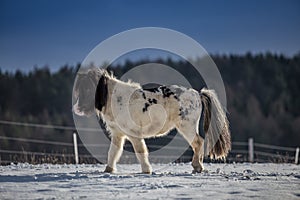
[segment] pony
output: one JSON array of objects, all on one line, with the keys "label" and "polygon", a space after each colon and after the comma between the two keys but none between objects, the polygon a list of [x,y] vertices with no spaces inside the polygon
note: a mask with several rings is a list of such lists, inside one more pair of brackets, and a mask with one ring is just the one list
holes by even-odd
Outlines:
[{"label": "pony", "polygon": [[[231,139],[228,120],[225,112],[214,90],[203,88],[199,92],[191,88],[187,88],[177,85],[161,86],[145,89],[138,83],[130,81],[126,82],[119,80],[111,73],[106,70],[98,68],[92,68],[82,72],[78,72],[73,91],[75,102],[73,109],[74,113],[81,116],[89,116],[96,112],[97,116],[101,118],[105,124],[107,130],[110,134],[111,142],[108,153],[108,158],[105,172],[112,173],[116,172],[116,165],[121,156],[125,139],[131,142],[137,158],[141,165],[142,173],[152,173],[152,169],[148,159],[149,153],[144,139],[154,137],[161,137],[168,134],[172,129],[176,129],[190,145],[193,150],[192,165],[193,169],[193,173],[200,173],[203,169],[203,159],[206,154],[215,159],[224,159],[231,149]],[[203,108],[203,127],[205,134],[205,140],[199,135],[198,128],[201,115]]]}]

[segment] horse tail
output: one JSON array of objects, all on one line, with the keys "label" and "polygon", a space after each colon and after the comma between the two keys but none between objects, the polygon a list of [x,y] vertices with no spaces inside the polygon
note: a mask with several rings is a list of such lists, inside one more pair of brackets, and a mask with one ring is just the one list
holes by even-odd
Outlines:
[{"label": "horse tail", "polygon": [[205,149],[206,155],[210,155],[210,158],[217,159],[224,159],[228,153],[231,149],[231,139],[228,120],[226,116],[226,112],[223,109],[221,104],[218,99],[217,95],[214,90],[210,90],[205,88],[203,88],[200,93],[201,99],[202,104],[204,108],[204,124],[203,126],[205,134],[205,141],[206,145]]}]

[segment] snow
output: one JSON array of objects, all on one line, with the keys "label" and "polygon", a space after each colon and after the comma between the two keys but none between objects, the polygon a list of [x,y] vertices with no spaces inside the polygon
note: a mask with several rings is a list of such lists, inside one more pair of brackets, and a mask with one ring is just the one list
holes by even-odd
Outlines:
[{"label": "snow", "polygon": [[154,173],[150,175],[140,174],[140,166],[137,164],[122,164],[118,165],[119,171],[115,174],[103,173],[105,166],[98,164],[92,165],[88,164],[72,165],[55,165],[49,164],[33,165],[26,163],[21,163],[16,165],[0,166],[0,199],[213,199],[300,199],[300,166],[292,164],[256,164],[245,163],[237,164],[214,164],[204,163],[206,170],[200,174],[191,174],[192,168],[190,163],[184,164],[153,164]]}]

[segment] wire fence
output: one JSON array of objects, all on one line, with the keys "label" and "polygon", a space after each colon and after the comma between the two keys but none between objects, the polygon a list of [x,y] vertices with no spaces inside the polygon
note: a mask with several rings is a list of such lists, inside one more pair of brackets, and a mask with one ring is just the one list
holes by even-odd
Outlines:
[{"label": "wire fence", "polygon": [[[57,141],[52,141],[32,138],[14,137],[0,135],[0,164],[3,165],[15,162],[44,163],[44,162],[53,163],[95,163],[100,162],[95,158],[106,157],[102,155],[96,155],[92,156],[85,147],[90,146],[100,146],[96,144],[84,144],[79,140],[77,141],[76,128],[71,126],[62,126],[43,124],[26,123],[0,120],[0,124],[12,126],[22,126],[36,128],[40,128],[64,130],[70,132],[71,142]],[[247,142],[237,141],[232,141],[232,149],[226,161],[233,162],[285,162],[298,164],[299,156],[299,147],[294,148],[258,143],[254,142],[253,138],[249,138]],[[44,146],[45,145],[60,147],[59,150],[49,152],[43,151],[30,151],[25,149],[23,145],[19,145],[14,149],[2,149],[1,144],[4,142],[17,142],[23,144],[31,144]],[[191,161],[193,153],[190,147],[189,149],[181,149],[186,152],[176,161],[181,162]],[[163,146],[161,144],[148,144],[149,151],[151,149],[159,149]],[[92,131],[100,131],[96,129],[79,128],[79,130]],[[171,140],[176,137],[169,135],[163,138]],[[166,146],[163,148],[176,148],[177,150],[185,147],[178,147]],[[126,142],[125,149],[133,148]],[[131,160],[135,158],[125,158]]]}]

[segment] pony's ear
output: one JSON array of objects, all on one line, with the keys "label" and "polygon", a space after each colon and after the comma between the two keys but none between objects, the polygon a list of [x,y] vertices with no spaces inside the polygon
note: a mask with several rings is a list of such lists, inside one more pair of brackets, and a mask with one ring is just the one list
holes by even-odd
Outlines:
[{"label": "pony's ear", "polygon": [[99,81],[96,89],[95,98],[95,108],[99,110],[100,111],[102,111],[102,109],[106,104],[108,92],[107,83],[107,77],[103,76],[102,75]]}]

